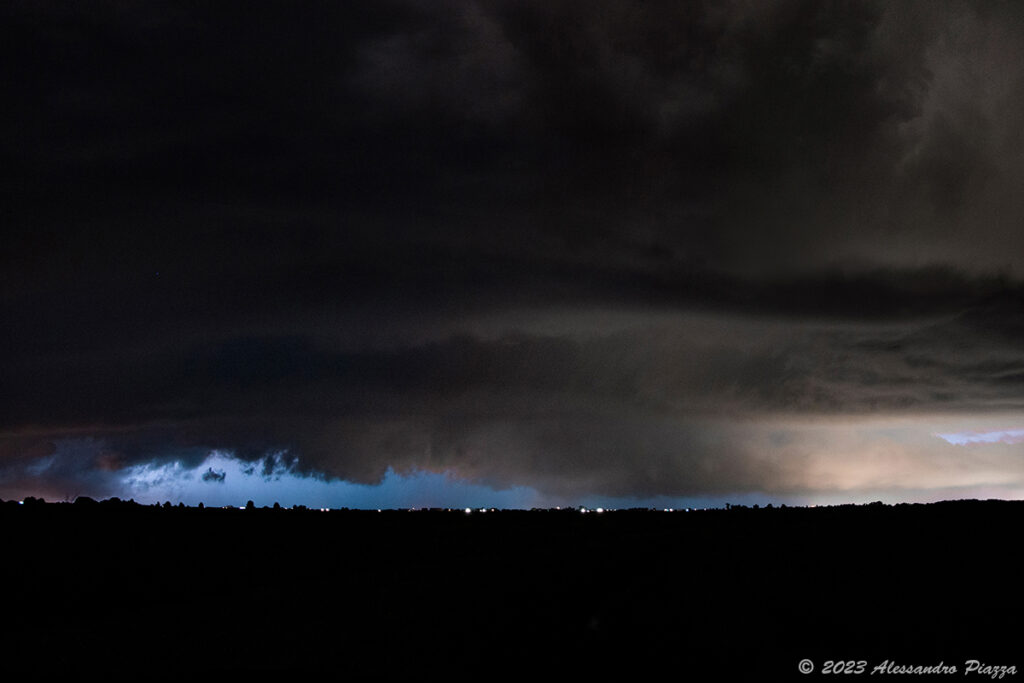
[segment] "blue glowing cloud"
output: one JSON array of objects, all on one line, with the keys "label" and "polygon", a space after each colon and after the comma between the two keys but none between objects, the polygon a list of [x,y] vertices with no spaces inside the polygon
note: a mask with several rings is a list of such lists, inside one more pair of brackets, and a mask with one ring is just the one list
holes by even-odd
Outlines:
[{"label": "blue glowing cloud", "polygon": [[940,433],[935,435],[951,444],[958,445],[1003,443],[1008,444],[1015,444],[1024,442],[1024,429],[1009,429],[984,432],[978,432],[970,431],[954,433]]}]

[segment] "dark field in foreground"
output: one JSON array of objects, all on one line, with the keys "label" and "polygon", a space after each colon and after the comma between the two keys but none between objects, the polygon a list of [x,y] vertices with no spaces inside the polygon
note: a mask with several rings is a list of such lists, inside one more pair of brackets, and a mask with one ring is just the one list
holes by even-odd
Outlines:
[{"label": "dark field in foreground", "polygon": [[[711,510],[689,512],[463,511],[343,511],[182,509],[125,505],[0,505],[3,536],[4,642],[0,670],[15,674],[151,679],[270,670],[286,675],[321,672],[338,681],[357,678],[538,679],[548,672],[565,681],[594,676],[626,680],[819,679],[826,660],[865,661],[865,675],[887,660],[900,665],[955,665],[962,679],[966,660],[1022,668],[1024,649],[1018,617],[1024,605],[1024,576],[1017,556],[1024,502],[963,501],[926,505]],[[798,674],[798,662],[806,658],[816,665],[810,676]],[[889,674],[882,678],[921,680],[928,677]]]}]

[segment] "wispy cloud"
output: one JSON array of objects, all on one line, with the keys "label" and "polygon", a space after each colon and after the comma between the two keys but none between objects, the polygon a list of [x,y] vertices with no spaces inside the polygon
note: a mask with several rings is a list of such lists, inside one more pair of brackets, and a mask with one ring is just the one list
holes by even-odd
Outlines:
[{"label": "wispy cloud", "polygon": [[1024,443],[1024,429],[1008,429],[985,432],[973,432],[941,433],[935,435],[949,443],[957,445],[980,444],[993,444],[998,443],[1011,444]]}]

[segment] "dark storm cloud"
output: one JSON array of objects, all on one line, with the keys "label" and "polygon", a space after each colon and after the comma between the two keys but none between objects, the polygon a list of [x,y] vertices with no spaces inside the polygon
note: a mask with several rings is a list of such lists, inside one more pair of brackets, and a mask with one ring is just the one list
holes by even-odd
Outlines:
[{"label": "dark storm cloud", "polygon": [[[616,332],[555,337],[522,334],[492,338],[465,336],[389,351],[342,352],[293,338],[247,338],[149,358],[150,373],[133,377],[128,367],[109,367],[111,380],[101,384],[88,367],[59,369],[50,388],[29,402],[23,394],[5,406],[7,415],[59,415],[70,407],[78,409],[40,427],[37,448],[70,425],[100,438],[122,466],[170,458],[197,466],[209,449],[229,450],[254,463],[248,471],[268,478],[298,468],[356,481],[379,482],[388,468],[449,470],[494,484],[528,484],[555,493],[680,494],[764,487],[791,476],[801,459],[765,459],[744,450],[761,437],[735,422],[791,416],[905,415],[1021,409],[1024,360],[1014,333],[1024,321],[1021,297],[1009,295],[987,300],[958,314],[908,321],[795,320],[766,317],[672,313]],[[89,424],[97,404],[105,406],[105,421]],[[266,458],[267,452],[288,450],[288,460]],[[17,432],[17,421],[4,426]]]},{"label": "dark storm cloud", "polygon": [[[449,2],[146,4],[19,4],[3,9],[0,49],[10,67],[0,83],[2,217],[10,235],[0,253],[0,457],[20,472],[72,437],[101,440],[111,468],[172,459],[197,467],[210,449],[230,449],[269,479],[295,468],[362,481],[378,481],[388,467],[446,469],[499,484],[522,483],[552,490],[663,493],[754,488],[792,479],[802,460],[754,456],[754,436],[715,421],[770,416],[989,411],[1021,408],[1024,361],[1014,345],[1024,321],[1021,299],[1024,148],[1024,14],[1010,3]],[[603,310],[615,322],[607,329],[585,322]],[[80,453],[82,472],[107,471]]]},{"label": "dark storm cloud", "polygon": [[[1012,171],[1020,169],[1015,114],[1021,74],[1012,66],[1021,28],[1012,6],[770,3],[757,10],[727,3],[385,3],[314,6],[300,13],[287,6],[148,9],[137,14],[117,6],[47,12],[36,5],[9,11],[12,59],[24,66],[7,81],[8,182],[41,230],[18,232],[32,253],[13,252],[19,265],[44,254],[58,263],[85,258],[83,275],[101,280],[106,266],[117,276],[184,269],[194,286],[220,268],[248,283],[266,274],[286,276],[285,289],[301,285],[287,268],[336,265],[348,271],[368,257],[370,275],[406,274],[409,250],[431,245],[420,265],[436,280],[449,259],[469,262],[488,255],[559,269],[577,264],[645,273],[705,265],[717,269],[844,266],[851,257],[917,265],[940,259],[939,248],[985,248],[968,266],[1011,265],[992,238],[1009,236]],[[950,233],[965,226],[986,237],[969,241]]]},{"label": "dark storm cloud", "polygon": [[201,475],[202,482],[223,483],[226,478],[226,472],[222,471],[216,471],[211,467]]}]

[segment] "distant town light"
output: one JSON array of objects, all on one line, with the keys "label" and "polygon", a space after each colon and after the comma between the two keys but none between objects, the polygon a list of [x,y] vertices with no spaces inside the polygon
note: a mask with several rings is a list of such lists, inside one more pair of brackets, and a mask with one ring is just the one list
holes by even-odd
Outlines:
[{"label": "distant town light", "polygon": [[469,507],[465,508],[465,512],[466,514],[470,514],[472,512],[471,508],[467,508]]},{"label": "distant town light", "polygon": [[599,508],[596,509],[597,514],[598,513],[603,513],[604,511],[604,509],[599,507]]}]

